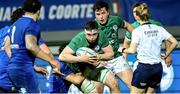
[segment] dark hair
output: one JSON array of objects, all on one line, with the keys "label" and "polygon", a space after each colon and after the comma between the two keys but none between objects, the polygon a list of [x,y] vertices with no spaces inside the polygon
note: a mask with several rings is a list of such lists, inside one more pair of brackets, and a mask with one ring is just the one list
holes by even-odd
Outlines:
[{"label": "dark hair", "polygon": [[97,0],[94,5],[93,8],[94,11],[99,10],[100,10],[100,9],[105,7],[107,11],[109,11],[109,7],[108,3],[102,0]]},{"label": "dark hair", "polygon": [[24,12],[22,8],[19,8],[14,11],[13,12],[11,16],[11,22],[13,23],[17,21],[20,17],[22,17],[23,14],[24,16]]},{"label": "dark hair", "polygon": [[98,25],[96,21],[88,21],[85,25],[85,29],[88,30],[98,29]]},{"label": "dark hair", "polygon": [[37,0],[27,0],[24,2],[23,9],[26,13],[27,12],[36,13],[39,9],[40,11],[41,5],[41,3]]}]

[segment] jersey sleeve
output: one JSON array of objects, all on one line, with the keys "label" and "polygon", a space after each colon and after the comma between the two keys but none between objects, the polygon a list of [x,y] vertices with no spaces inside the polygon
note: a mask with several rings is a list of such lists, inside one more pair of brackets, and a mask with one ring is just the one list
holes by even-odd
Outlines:
[{"label": "jersey sleeve", "polygon": [[172,36],[168,31],[161,27],[162,34],[163,40],[166,40]]},{"label": "jersey sleeve", "polygon": [[79,47],[78,48],[79,43],[79,40],[77,36],[73,38],[68,45],[75,53]]},{"label": "jersey sleeve", "polygon": [[138,44],[140,40],[140,36],[141,36],[137,29],[136,29],[134,30],[133,30],[132,34],[132,38],[131,42],[136,43]]},{"label": "jersey sleeve", "polygon": [[38,25],[34,24],[30,25],[29,24],[29,28],[28,26],[25,31],[25,35],[33,35],[37,37],[38,37],[38,36],[40,32]]},{"label": "jersey sleeve", "polygon": [[128,31],[125,32],[125,36],[130,42],[131,40],[131,35],[133,34]]},{"label": "jersey sleeve", "polygon": [[117,19],[119,26],[119,27],[124,28],[125,23],[123,19],[121,17],[117,17],[116,21]]},{"label": "jersey sleeve", "polygon": [[[130,37],[132,37],[132,33],[127,30],[126,29],[125,36],[130,42],[132,38]],[[132,23],[131,26],[135,28],[139,27],[141,25],[136,21]]]}]

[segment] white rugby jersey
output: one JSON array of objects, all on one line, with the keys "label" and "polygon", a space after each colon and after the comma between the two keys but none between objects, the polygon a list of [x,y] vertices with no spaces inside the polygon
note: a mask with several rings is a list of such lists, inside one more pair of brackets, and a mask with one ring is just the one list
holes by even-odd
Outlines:
[{"label": "white rugby jersey", "polygon": [[152,24],[145,24],[141,26],[140,26],[133,31],[132,34],[132,41],[130,42],[136,43],[138,44],[137,49],[137,58],[141,63],[154,64],[161,62],[161,56],[160,58],[161,50],[161,45],[163,40],[166,40],[172,36],[169,32],[166,31],[163,27]]}]

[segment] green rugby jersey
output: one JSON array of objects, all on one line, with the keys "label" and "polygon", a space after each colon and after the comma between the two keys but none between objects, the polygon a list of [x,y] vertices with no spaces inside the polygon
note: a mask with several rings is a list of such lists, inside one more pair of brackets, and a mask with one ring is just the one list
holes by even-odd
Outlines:
[{"label": "green rugby jersey", "polygon": [[[134,28],[136,28],[142,25],[136,21],[135,22],[131,24]],[[149,20],[150,23],[155,24],[159,26],[162,26],[160,22],[152,20]],[[131,42],[131,32],[127,31],[126,31],[125,35]]]},{"label": "green rugby jersey", "polygon": [[124,24],[125,24],[122,18],[118,16],[115,16],[109,15],[107,23],[103,25],[101,24],[96,20],[98,23],[98,29],[102,31],[100,32],[104,32],[104,33],[107,37],[110,44],[112,45],[114,53],[114,57],[118,57],[119,55],[117,52],[119,47],[120,41],[120,39],[118,33],[119,28],[123,28]]},{"label": "green rugby jersey", "polygon": [[[98,38],[96,42],[93,46],[90,47],[90,45],[85,36],[84,32],[85,31],[81,32],[74,37],[68,45],[74,52],[76,52],[78,48],[83,47],[87,47],[92,49],[96,52],[100,54],[101,53],[103,53],[102,48],[107,47],[109,44],[108,40],[104,33],[103,32],[99,32]],[[69,63],[68,65],[71,69],[74,73],[75,71],[75,73],[80,71],[81,70],[85,70],[82,68],[85,68],[85,66],[89,66],[93,69],[97,68],[89,64],[85,63]]]}]

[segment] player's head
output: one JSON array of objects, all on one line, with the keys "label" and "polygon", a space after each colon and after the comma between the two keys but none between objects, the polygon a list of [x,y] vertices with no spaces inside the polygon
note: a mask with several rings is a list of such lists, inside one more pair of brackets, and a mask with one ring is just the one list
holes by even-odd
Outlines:
[{"label": "player's head", "polygon": [[97,0],[94,5],[93,8],[93,9],[95,13],[96,20],[100,22],[102,24],[106,24],[107,20],[108,20],[109,12],[109,6],[107,2],[105,2],[105,0],[104,1],[100,0]]},{"label": "player's head", "polygon": [[137,3],[133,5],[133,14],[136,20],[139,21],[148,21],[149,17],[149,12],[148,7],[146,3]]},{"label": "player's head", "polygon": [[24,16],[24,12],[22,8],[20,8],[16,9],[14,12],[13,10],[13,14],[11,16],[11,22],[13,23],[17,21],[20,17],[22,17],[23,14]]},{"label": "player's head", "polygon": [[36,21],[38,19],[40,15],[41,3],[37,0],[27,0],[24,2],[23,9],[24,11],[30,13],[34,14]]},{"label": "player's head", "polygon": [[98,36],[98,25],[96,21],[89,21],[85,24],[85,28],[84,32],[86,33],[84,33],[87,40],[91,43],[93,43],[97,40]]}]

